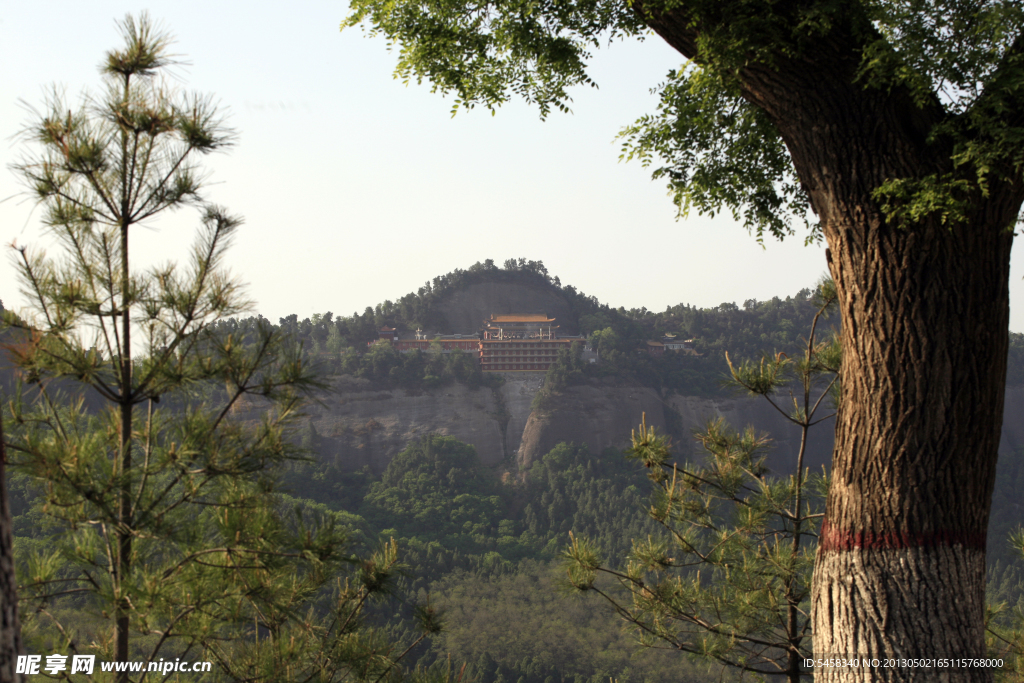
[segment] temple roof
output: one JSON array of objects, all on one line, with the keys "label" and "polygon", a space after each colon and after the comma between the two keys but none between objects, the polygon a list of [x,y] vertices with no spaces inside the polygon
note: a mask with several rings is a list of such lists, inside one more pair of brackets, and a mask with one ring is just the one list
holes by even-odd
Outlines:
[{"label": "temple roof", "polygon": [[498,315],[492,314],[491,318],[485,322],[490,324],[497,323],[550,323],[556,320],[552,318],[548,318],[546,314],[520,314]]}]

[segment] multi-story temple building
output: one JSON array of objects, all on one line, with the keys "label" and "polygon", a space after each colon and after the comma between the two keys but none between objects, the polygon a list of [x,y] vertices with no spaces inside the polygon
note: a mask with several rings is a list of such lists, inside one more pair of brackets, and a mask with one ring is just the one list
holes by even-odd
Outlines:
[{"label": "multi-story temple building", "polygon": [[560,349],[571,347],[572,342],[581,341],[582,337],[558,338],[559,326],[555,325],[555,320],[543,314],[493,315],[485,321],[481,334],[479,354],[482,371],[488,372],[531,372],[546,371],[556,359]]},{"label": "multi-story temple building", "polygon": [[381,328],[378,343],[391,343],[400,353],[419,349],[427,352],[434,344],[443,354],[456,350],[477,354],[482,371],[489,372],[545,372],[557,358],[559,349],[570,348],[574,342],[585,341],[582,336],[559,337],[555,320],[543,314],[529,314],[491,315],[477,335],[440,335],[430,338],[419,329],[414,338],[400,340],[394,328]]},{"label": "multi-story temple building", "polygon": [[507,340],[533,338],[544,339],[556,339],[559,326],[553,324],[556,319],[549,318],[544,314],[530,314],[496,315],[492,314],[490,319],[484,321],[481,338],[487,340]]}]

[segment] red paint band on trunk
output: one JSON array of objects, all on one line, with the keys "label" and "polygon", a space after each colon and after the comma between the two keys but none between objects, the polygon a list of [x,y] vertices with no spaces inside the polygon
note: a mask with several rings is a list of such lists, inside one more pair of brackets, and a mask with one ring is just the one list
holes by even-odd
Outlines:
[{"label": "red paint band on trunk", "polygon": [[848,551],[856,549],[875,550],[944,547],[960,546],[973,549],[984,550],[986,546],[986,533],[973,533],[961,531],[943,530],[928,532],[895,531],[887,532],[857,531],[832,528],[827,519],[823,521],[819,542],[820,548],[824,551]]}]

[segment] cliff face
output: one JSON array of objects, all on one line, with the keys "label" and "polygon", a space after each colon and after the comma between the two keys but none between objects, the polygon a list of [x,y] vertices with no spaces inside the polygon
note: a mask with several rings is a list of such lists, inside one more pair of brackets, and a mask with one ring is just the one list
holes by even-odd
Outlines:
[{"label": "cliff face", "polygon": [[319,438],[318,450],[321,457],[344,469],[358,469],[366,465],[376,472],[382,472],[389,461],[411,441],[431,433],[449,435],[475,446],[480,459],[487,465],[498,465],[504,458],[504,442],[503,425],[506,420],[500,396],[490,389],[484,388],[473,391],[462,385],[454,384],[432,392],[417,392],[375,389],[368,381],[343,378],[335,393],[324,398],[323,403],[308,411],[314,429]]},{"label": "cliff face", "polygon": [[[792,399],[787,393],[774,398],[775,407],[763,397],[742,397],[719,399],[709,399],[674,395],[668,399],[669,405],[679,416],[679,420],[684,427],[684,434],[676,437],[681,446],[684,438],[690,450],[680,449],[682,457],[700,457],[700,447],[690,435],[694,429],[702,429],[710,420],[723,419],[735,430],[739,431],[751,426],[759,433],[767,434],[771,440],[767,463],[774,471],[788,471],[795,466],[799,451],[801,435],[801,429],[789,421],[780,411],[791,411],[793,407]],[[809,430],[804,466],[819,471],[822,465],[829,465],[834,441],[834,426],[832,420],[827,420]],[[823,418],[831,413],[824,401],[816,416]]]},{"label": "cliff face", "polygon": [[544,373],[518,373],[507,375],[505,384],[500,388],[499,392],[508,416],[505,432],[506,434],[504,456],[505,460],[513,460],[521,449],[524,436],[533,413],[532,408],[533,399],[543,386],[544,380]]},{"label": "cliff face", "polygon": [[649,424],[664,430],[663,402],[653,390],[619,384],[599,384],[574,387],[552,401],[553,410],[533,411],[531,405],[545,378],[540,372],[511,374],[499,389],[480,388],[474,391],[457,384],[426,393],[378,389],[365,380],[343,379],[322,403],[309,410],[309,417],[318,439],[320,456],[347,470],[368,466],[378,473],[412,440],[430,433],[449,435],[474,446],[483,464],[527,468],[561,441],[586,442],[595,453],[609,446],[624,446],[629,440],[630,430],[636,427],[646,410]]},{"label": "cliff face", "polygon": [[[674,436],[675,452],[683,459],[699,456],[699,448],[690,434],[712,419],[723,418],[738,430],[750,425],[773,439],[768,464],[775,471],[787,471],[795,462],[801,433],[763,398],[710,399],[675,395],[664,399],[651,389],[609,380],[571,387],[550,400],[547,408],[533,411],[530,404],[544,382],[541,373],[510,374],[502,388],[471,390],[461,385],[452,385],[426,393],[377,389],[367,381],[343,378],[332,395],[308,412],[318,438],[320,455],[347,470],[368,466],[379,473],[410,441],[432,432],[452,436],[473,445],[484,464],[525,470],[560,442],[586,443],[594,453],[609,447],[625,447],[644,413],[649,425]],[[1024,443],[1024,387],[1008,388],[1000,457],[1011,457]],[[805,465],[817,470],[830,462],[833,436],[830,421],[811,429]],[[781,396],[777,402],[784,411],[790,404]]]},{"label": "cliff face", "polygon": [[637,427],[646,413],[647,424],[662,432],[666,431],[665,404],[655,390],[619,382],[595,382],[569,387],[562,394],[550,397],[545,407],[531,413],[523,431],[521,444],[514,457],[520,469],[525,470],[560,442],[586,443],[592,453],[598,453],[608,447],[624,447],[629,443],[631,431]]},{"label": "cliff face", "polygon": [[[623,448],[629,444],[631,434],[645,414],[647,424],[673,437],[674,451],[681,460],[700,457],[700,448],[693,437],[694,430],[702,429],[709,421],[722,418],[736,431],[752,425],[758,433],[768,433],[773,443],[768,455],[769,467],[780,471],[788,469],[798,456],[801,431],[763,398],[753,397],[714,399],[674,395],[663,399],[654,389],[609,382],[572,387],[552,402],[552,409],[532,414],[516,459],[524,470],[561,441],[586,442],[595,453],[607,447]],[[829,423],[825,422],[810,432],[805,465],[817,469],[829,463],[834,438]],[[775,401],[785,410],[785,398]]]},{"label": "cliff face", "polygon": [[531,415],[531,402],[545,381],[542,373],[522,373],[510,376],[499,389],[480,388],[474,391],[456,383],[431,392],[415,392],[375,388],[369,381],[343,377],[334,387],[335,391],[307,412],[319,442],[318,449],[321,457],[345,469],[357,469],[367,466],[380,473],[392,458],[412,440],[433,433],[451,436],[474,446],[483,463],[493,467],[513,460]]}]

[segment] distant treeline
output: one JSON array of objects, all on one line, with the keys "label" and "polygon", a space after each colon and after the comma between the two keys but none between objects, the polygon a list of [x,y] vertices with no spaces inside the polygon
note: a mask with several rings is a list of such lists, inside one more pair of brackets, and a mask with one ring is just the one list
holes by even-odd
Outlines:
[{"label": "distant treeline", "polygon": [[[818,308],[811,288],[804,288],[792,296],[745,300],[741,305],[725,302],[709,309],[679,303],[659,313],[645,308],[613,308],[550,275],[542,261],[508,259],[501,267],[489,260],[439,276],[394,302],[388,300],[347,317],[328,312],[300,320],[295,314],[279,319],[278,326],[287,329],[311,356],[325,363],[325,369],[398,386],[429,386],[454,380],[476,386],[484,381],[469,355],[445,354],[446,358],[429,358],[430,354],[400,354],[378,347],[368,350],[367,343],[378,338],[380,327],[389,326],[406,333],[419,329],[448,332],[440,304],[454,293],[480,283],[506,283],[533,287],[557,294],[568,304],[571,320],[600,354],[602,372],[623,375],[663,391],[694,395],[714,395],[720,392],[721,380],[727,371],[725,351],[735,360],[759,358],[762,353],[798,353]],[[659,359],[642,352],[646,340],[659,339],[667,334],[693,340],[698,356],[668,353]],[[1011,385],[1024,384],[1024,334],[1011,333],[1007,381]],[[258,317],[221,322],[220,331],[244,335],[251,334]],[[838,315],[823,322],[824,329],[839,329]]]},{"label": "distant treeline", "polygon": [[[615,615],[598,602],[572,598],[556,591],[562,575],[556,566],[571,531],[597,540],[609,558],[624,558],[632,540],[657,533],[657,526],[646,514],[650,489],[645,470],[613,449],[598,454],[576,444],[560,444],[520,476],[496,477],[494,469],[482,465],[473,447],[449,437],[428,436],[411,443],[377,477],[368,470],[346,473],[331,465],[331,457],[295,467],[285,479],[299,498],[352,514],[346,520],[359,527],[368,541],[397,538],[404,560],[414,568],[407,587],[407,600],[423,603],[429,599],[447,612],[446,629],[432,644],[415,652],[416,663],[423,667],[447,658],[468,663],[471,679],[483,683],[605,683],[609,680],[662,683],[680,680],[709,681],[719,679],[673,653],[636,654],[632,638],[621,631]],[[398,612],[411,617],[412,609],[408,602]],[[307,444],[315,450],[320,446],[315,437]],[[391,605],[385,618],[395,615]]]},{"label": "distant treeline", "polygon": [[[734,360],[757,359],[764,353],[798,353],[817,309],[811,288],[804,288],[792,296],[767,300],[747,299],[741,305],[728,301],[708,309],[681,303],[658,313],[644,308],[613,308],[550,275],[543,262],[521,259],[507,259],[501,267],[491,259],[437,277],[393,303],[390,299],[347,317],[327,312],[299,320],[296,313],[279,319],[276,326],[286,329],[310,357],[323,364],[324,371],[361,377],[392,386],[427,388],[454,381],[474,386],[499,380],[482,375],[472,354],[398,353],[385,346],[367,347],[367,343],[379,338],[380,327],[389,326],[406,333],[419,329],[450,333],[440,306],[450,295],[479,283],[506,283],[533,287],[557,294],[569,305],[571,320],[602,358],[598,374],[622,375],[665,392],[704,396],[719,395],[726,371],[725,352]],[[693,341],[697,356],[669,353],[659,359],[642,352],[645,342],[668,334]],[[1024,334],[1011,332],[1007,368],[1007,385],[1024,385]],[[216,326],[217,332],[256,339],[255,326],[267,321],[259,316],[223,321]],[[824,329],[839,329],[838,315],[822,322]]]}]

